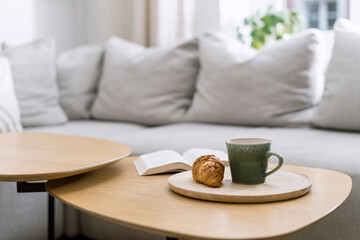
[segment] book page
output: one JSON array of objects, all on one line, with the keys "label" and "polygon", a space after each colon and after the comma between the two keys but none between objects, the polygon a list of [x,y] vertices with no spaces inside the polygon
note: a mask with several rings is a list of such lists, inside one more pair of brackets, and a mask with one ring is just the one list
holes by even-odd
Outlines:
[{"label": "book page", "polygon": [[223,161],[226,166],[228,161],[228,155],[224,152],[220,150],[210,149],[197,148],[193,148],[184,152],[183,155],[184,159],[192,166],[193,162],[199,157],[203,155],[214,155],[218,157]]},{"label": "book page", "polygon": [[178,152],[171,150],[162,150],[155,152],[141,155],[140,157],[143,159],[146,164],[148,168],[151,168],[159,166],[166,165],[173,163],[182,163],[189,164],[185,160]]},{"label": "book page", "polygon": [[155,152],[141,155],[136,159],[134,163],[139,175],[145,175],[159,173],[164,172],[181,169],[187,169],[191,168],[186,160],[178,153],[174,151],[170,150],[163,150]]}]

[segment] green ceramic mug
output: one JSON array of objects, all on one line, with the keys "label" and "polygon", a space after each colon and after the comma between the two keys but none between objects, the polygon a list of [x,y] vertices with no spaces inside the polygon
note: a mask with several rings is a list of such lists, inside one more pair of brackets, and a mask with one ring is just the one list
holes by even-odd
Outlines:
[{"label": "green ceramic mug", "polygon": [[[271,174],[277,171],[282,166],[283,162],[283,157],[279,153],[270,152],[271,141],[267,139],[257,138],[241,138],[239,139],[233,139],[226,141],[227,150],[230,164],[230,168],[233,182],[243,184],[260,184],[265,182],[265,178]],[[278,164],[273,170],[267,171],[268,164],[268,160],[271,156],[276,156],[278,159]]]}]

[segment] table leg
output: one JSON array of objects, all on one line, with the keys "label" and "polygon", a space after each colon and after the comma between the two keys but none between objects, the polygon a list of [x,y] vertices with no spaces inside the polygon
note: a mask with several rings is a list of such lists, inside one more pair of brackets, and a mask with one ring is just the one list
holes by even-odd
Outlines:
[{"label": "table leg", "polygon": [[55,221],[54,217],[55,213],[54,206],[54,197],[49,194],[48,195],[48,240],[52,240],[55,239],[55,233],[54,229]]},{"label": "table leg", "polygon": [[[49,193],[48,195],[48,240],[52,240],[55,239],[55,232],[54,228],[55,222],[55,212],[54,199]],[[45,186],[46,182],[35,182],[31,183],[27,182],[17,182],[17,191],[18,193],[39,192],[46,192],[46,188]]]}]

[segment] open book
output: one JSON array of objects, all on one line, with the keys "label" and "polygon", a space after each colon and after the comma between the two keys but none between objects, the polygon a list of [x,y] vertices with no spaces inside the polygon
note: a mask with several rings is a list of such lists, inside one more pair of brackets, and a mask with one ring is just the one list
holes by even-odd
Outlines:
[{"label": "open book", "polygon": [[193,148],[184,152],[182,155],[175,151],[171,150],[163,150],[155,152],[142,155],[133,162],[137,170],[139,175],[149,175],[168,172],[173,172],[185,170],[191,170],[193,164],[195,160],[199,157],[203,155],[214,155],[220,158],[227,167],[229,165],[228,161],[228,157],[226,153],[222,151],[218,150],[197,148]]}]

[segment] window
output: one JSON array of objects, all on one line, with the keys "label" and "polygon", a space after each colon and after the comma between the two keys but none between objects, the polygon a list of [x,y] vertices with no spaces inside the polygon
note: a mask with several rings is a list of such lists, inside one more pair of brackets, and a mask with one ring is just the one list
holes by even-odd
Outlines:
[{"label": "window", "polygon": [[327,3],[327,15],[328,27],[331,28],[332,28],[336,20],[337,16],[337,3],[335,2],[331,2]]},{"label": "window", "polygon": [[348,0],[289,0],[288,3],[288,7],[297,11],[306,16],[306,24],[307,28],[318,28],[324,30],[328,30],[332,29],[335,22],[337,18],[341,17],[348,18]]},{"label": "window", "polygon": [[308,2],[306,3],[306,7],[307,23],[308,27],[313,28],[318,28],[319,26],[319,3],[317,2]]}]

